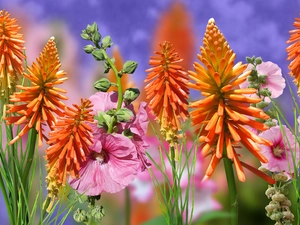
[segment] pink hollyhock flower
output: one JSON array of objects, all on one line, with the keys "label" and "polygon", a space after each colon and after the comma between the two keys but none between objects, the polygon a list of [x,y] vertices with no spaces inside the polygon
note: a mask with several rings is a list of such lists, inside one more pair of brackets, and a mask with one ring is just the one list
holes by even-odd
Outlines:
[{"label": "pink hollyhock flower", "polygon": [[[271,98],[276,98],[280,96],[283,92],[284,89],[286,85],[285,80],[282,76],[282,72],[279,66],[273,62],[267,61],[268,62],[263,62],[256,67],[257,71],[259,75],[267,75],[266,80],[267,84],[263,84],[261,85],[261,89],[267,88],[271,93]],[[247,88],[249,84],[249,83],[247,79],[245,82],[240,85],[240,88]],[[251,70],[253,69],[253,65],[249,64],[246,70],[246,71]],[[266,97],[266,102],[270,102],[270,98]],[[258,96],[254,94],[252,94],[256,97]]]},{"label": "pink hollyhock flower", "polygon": [[120,134],[101,134],[94,142],[94,143],[90,148],[91,151],[87,159],[79,171],[80,177],[75,179],[70,178],[69,182],[70,186],[77,190],[80,194],[84,194],[94,196],[101,194],[103,192],[115,193],[123,189],[131,183],[135,179],[140,163],[139,159],[137,157],[137,152],[134,145],[130,139]]},{"label": "pink hollyhock flower", "polygon": [[[132,104],[125,106],[130,110],[131,110],[134,116],[129,122],[125,123],[121,123],[118,127],[117,133],[122,133],[125,131],[130,131],[132,134],[131,140],[135,146],[137,153],[138,158],[139,158],[141,163],[140,170],[143,171],[151,165],[148,161],[146,157],[145,152],[149,145],[144,141],[144,137],[147,131],[148,123],[149,122],[147,113],[146,108],[147,106],[145,102],[141,102],[137,113],[134,112],[134,108]],[[117,108],[118,100],[118,92],[98,92],[89,98],[94,105],[93,110],[93,115],[98,115],[99,111],[103,112],[107,112],[109,110]],[[100,135],[106,132],[103,128],[99,128],[96,124],[90,126],[92,127],[94,136]],[[125,107],[123,103],[121,107]]]},{"label": "pink hollyhock flower", "polygon": [[271,141],[273,144],[273,146],[269,146],[261,145],[261,153],[268,159],[269,163],[262,163],[262,166],[269,170],[273,172],[280,172],[284,171],[288,173],[292,173],[294,167],[293,158],[293,154],[295,158],[295,163],[298,164],[299,158],[299,146],[295,139],[294,135],[291,132],[286,126],[282,126],[283,128],[283,134],[279,126],[275,126],[259,134],[259,136]]}]

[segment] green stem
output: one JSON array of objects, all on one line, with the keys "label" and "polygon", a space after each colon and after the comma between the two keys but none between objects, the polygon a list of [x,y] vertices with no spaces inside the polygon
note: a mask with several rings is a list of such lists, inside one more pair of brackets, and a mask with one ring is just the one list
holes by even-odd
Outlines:
[{"label": "green stem", "polygon": [[121,78],[118,73],[118,71],[115,65],[108,56],[105,50],[103,48],[102,50],[103,54],[105,58],[109,64],[114,73],[116,77],[117,84],[118,90],[118,102],[117,109],[118,111],[121,107],[123,100],[123,92],[122,87]]},{"label": "green stem", "polygon": [[7,194],[6,189],[4,184],[2,174],[0,177],[0,186],[2,193],[3,196],[5,201],[6,207],[8,212],[9,220],[10,218],[10,223],[13,224],[13,220],[14,221],[12,216],[11,207],[10,209],[10,204]]},{"label": "green stem", "polygon": [[130,225],[131,219],[131,206],[130,191],[128,187],[126,188],[125,189],[125,225]]},{"label": "green stem", "polygon": [[[224,158],[224,164],[225,170],[228,186],[230,202],[231,212],[231,225],[238,225],[238,209],[237,192],[234,175],[233,171],[232,162],[229,158],[225,157]],[[226,153],[226,149],[224,149],[225,151]]]},{"label": "green stem", "polygon": [[[172,173],[173,183],[173,191],[172,189],[173,195],[172,193],[173,199],[173,203],[171,211],[172,215],[171,216],[176,219],[176,224],[179,225],[183,224],[182,216],[179,207],[179,196],[180,192],[178,190],[179,184],[177,172],[176,167],[175,154],[175,150],[174,146],[172,146],[170,147],[171,157]],[[172,221],[172,218],[171,219]]]},{"label": "green stem", "polygon": [[28,175],[30,171],[33,161],[35,152],[36,145],[37,131],[33,128],[31,128],[29,136],[32,138],[30,138],[28,154],[25,165],[24,174],[23,172],[22,182],[25,188],[26,186],[27,188],[28,176]]}]

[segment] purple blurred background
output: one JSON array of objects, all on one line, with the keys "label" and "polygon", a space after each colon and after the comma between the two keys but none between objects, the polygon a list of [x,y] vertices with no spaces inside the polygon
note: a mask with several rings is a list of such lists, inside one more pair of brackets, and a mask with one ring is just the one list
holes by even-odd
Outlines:
[{"label": "purple blurred background", "polygon": [[[114,43],[118,46],[124,61],[129,60],[138,61],[139,65],[132,78],[137,85],[141,87],[146,76],[145,71],[148,67],[148,60],[153,51],[153,37],[161,17],[174,1],[168,0],[154,0],[150,1],[142,0],[60,0],[0,0],[0,8],[8,10],[13,17],[17,18],[24,34],[29,66],[35,60],[44,45],[51,36],[55,36],[59,50],[62,67],[68,74],[70,80],[65,86],[68,90],[68,94],[71,103],[79,103],[79,97],[89,97],[94,91],[91,84],[102,74],[98,63],[90,56],[86,55],[82,49],[88,43],[80,38],[81,30],[85,29],[87,25],[97,21],[102,36],[110,35]],[[191,27],[195,36],[194,60],[188,63],[188,69],[192,69],[192,64],[198,54],[207,22],[212,16],[237,56],[236,61],[245,61],[245,56],[261,56],[264,61],[272,61],[281,67],[283,74],[287,76],[293,88],[294,88],[288,73],[286,57],[286,42],[289,37],[289,30],[293,29],[294,18],[299,16],[300,10],[300,0],[255,0],[249,1],[239,0],[182,0],[191,18]],[[247,203],[242,203],[243,207],[248,204],[252,207],[245,214],[255,215],[251,210],[257,210],[257,202],[247,194],[253,190],[248,186],[251,179],[244,184],[239,184],[240,188],[247,191],[241,193],[241,198],[246,198]],[[287,89],[277,102],[287,114],[292,124],[291,110],[292,101]],[[0,220],[5,218],[5,206],[0,208]],[[260,197],[255,200],[259,202],[265,195],[260,191]],[[218,189],[226,189],[223,182]],[[198,94],[194,93],[192,98],[199,98]],[[107,221],[103,224],[114,224]],[[264,217],[264,211],[259,213]],[[106,212],[112,209],[107,207]],[[265,210],[262,205],[260,210]],[[186,41],[182,37],[182,42]],[[262,184],[262,188],[266,185]]]}]

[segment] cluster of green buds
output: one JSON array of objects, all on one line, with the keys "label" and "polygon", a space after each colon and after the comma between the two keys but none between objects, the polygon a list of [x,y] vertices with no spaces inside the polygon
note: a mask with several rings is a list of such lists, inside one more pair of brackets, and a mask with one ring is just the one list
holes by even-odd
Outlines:
[{"label": "cluster of green buds", "polygon": [[269,105],[269,103],[265,101],[265,98],[271,96],[271,92],[266,88],[262,88],[262,84],[267,84],[267,79],[266,81],[267,75],[265,74],[259,74],[256,67],[260,64],[262,63],[262,58],[253,56],[254,57],[246,57],[246,60],[248,64],[252,65],[252,70],[250,74],[247,79],[248,79],[249,84],[248,88],[253,88],[257,90],[257,95],[262,99],[261,102],[255,104],[251,106],[253,106],[264,110],[266,114],[268,114],[270,118],[268,120],[264,120],[260,119],[259,122],[265,123],[267,126],[271,127],[276,125],[276,123],[272,120],[276,118],[275,111],[272,109],[265,110]]},{"label": "cluster of green buds", "polygon": [[85,209],[77,208],[74,213],[73,215],[73,219],[77,222],[88,224],[95,224],[93,223],[99,224],[101,220],[104,216],[104,211],[103,206],[100,206],[95,204],[97,200],[99,200],[101,196],[91,196],[81,195],[76,192],[75,193],[69,194],[68,197],[71,200],[79,203],[83,203],[87,202],[88,204],[87,208]]},{"label": "cluster of green buds", "polygon": [[272,175],[272,176],[276,182],[273,186],[269,185],[268,188],[265,193],[267,197],[271,200],[267,206],[265,207],[266,211],[266,214],[271,220],[276,221],[275,225],[291,225],[294,219],[294,216],[290,209],[291,205],[291,201],[287,198],[288,192],[288,186],[290,182],[287,175],[283,172],[277,173],[268,171],[267,172],[265,168],[260,168],[260,170]]},{"label": "cluster of green buds", "polygon": [[112,69],[116,77],[117,83],[113,83],[108,79],[104,77],[98,80],[94,84],[94,88],[98,91],[103,92],[107,92],[111,86],[116,86],[118,89],[118,106],[115,110],[110,110],[107,112],[100,112],[95,118],[98,122],[98,126],[106,129],[109,133],[114,132],[114,129],[116,129],[118,123],[123,122],[129,122],[133,115],[132,111],[126,108],[120,108],[123,102],[126,106],[133,102],[139,95],[140,93],[139,89],[135,88],[129,88],[123,92],[121,83],[121,79],[124,74],[133,74],[138,66],[138,63],[130,60],[125,62],[121,70],[119,72],[115,65],[115,58],[109,58],[107,53],[107,49],[111,47],[113,44],[111,37],[109,36],[102,37],[98,30],[98,26],[95,22],[91,25],[87,25],[86,29],[82,31],[81,37],[86,40],[92,41],[93,45],[89,44],[84,47],[84,51],[88,54],[90,54],[98,61],[103,61],[104,73],[108,73]]}]

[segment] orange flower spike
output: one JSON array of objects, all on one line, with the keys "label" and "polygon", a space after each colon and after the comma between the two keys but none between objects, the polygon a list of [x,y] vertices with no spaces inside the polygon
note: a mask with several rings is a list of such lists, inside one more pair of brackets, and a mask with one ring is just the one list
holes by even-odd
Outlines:
[{"label": "orange flower spike", "polygon": [[20,132],[9,144],[14,143],[29,131],[29,129],[34,127],[38,133],[38,145],[42,146],[42,139],[45,138],[42,127],[46,122],[50,128],[56,123],[56,118],[55,114],[62,116],[62,111],[66,105],[60,101],[69,99],[60,93],[66,93],[65,89],[56,88],[54,85],[60,84],[67,80],[66,73],[59,69],[61,65],[58,55],[58,52],[53,37],[48,41],[39,57],[37,58],[37,62],[33,62],[32,66],[28,68],[28,73],[22,74],[31,81],[31,86],[27,87],[20,85],[16,85],[17,88],[21,89],[21,92],[16,92],[10,96],[10,102],[17,103],[24,102],[19,105],[8,104],[8,108],[7,113],[18,113],[20,116],[10,116],[5,118],[7,124],[26,124]]},{"label": "orange flower spike", "polygon": [[147,99],[151,99],[149,106],[154,114],[155,114],[161,126],[161,132],[164,134],[167,141],[171,141],[172,137],[176,136],[176,132],[181,129],[179,119],[185,120],[189,115],[187,106],[188,102],[189,89],[186,85],[188,81],[188,75],[178,63],[182,61],[169,42],[165,42],[159,46],[161,46],[161,52],[155,52],[156,56],[151,56],[149,64],[154,67],[147,70],[148,75],[144,82],[149,82],[145,88]]},{"label": "orange flower spike", "polygon": [[82,98],[80,106],[73,104],[74,108],[66,107],[65,110],[64,117],[59,117],[58,121],[49,134],[49,139],[48,144],[50,145],[47,149],[45,158],[48,162],[46,166],[48,173],[46,180],[48,185],[47,189],[50,197],[52,198],[56,197],[59,189],[66,184],[66,178],[68,174],[75,178],[79,175],[80,166],[85,160],[90,151],[89,146],[93,143],[92,139],[93,137],[91,127],[86,123],[94,123],[94,116],[92,113],[92,105],[90,100]]},{"label": "orange flower spike", "polygon": [[[252,94],[257,91],[250,88],[240,89],[238,85],[247,79],[249,71],[243,72],[248,65],[240,63],[234,64],[236,55],[230,48],[225,38],[216,25],[214,19],[209,19],[203,41],[203,47],[200,47],[200,53],[198,58],[202,64],[194,62],[194,71],[189,71],[191,82],[187,84],[189,87],[200,91],[204,98],[200,100],[190,103],[190,107],[195,109],[190,113],[192,122],[196,133],[199,133],[199,141],[202,142],[202,154],[207,155],[213,155],[210,165],[206,173],[207,177],[211,176],[217,164],[222,157],[226,157],[233,161],[238,177],[240,181],[245,181],[245,176],[235,148],[231,145],[235,144],[241,143],[258,159],[263,162],[266,160],[260,152],[258,144],[264,144],[269,145],[270,143],[254,134],[245,126],[249,126],[261,130],[268,129],[265,125],[258,122],[247,117],[248,116],[265,119],[270,117],[261,110],[250,106],[251,104],[260,102],[262,99],[249,97],[244,94]],[[222,148],[226,147],[226,151]]]},{"label": "orange flower spike", "polygon": [[23,52],[24,48],[24,44],[25,42],[23,38],[23,34],[19,33],[21,27],[17,26],[17,21],[15,18],[11,18],[9,13],[5,10],[1,10],[0,13],[0,90],[4,93],[3,98],[4,96],[4,102],[8,102],[9,95],[15,91],[15,86],[18,79],[18,75],[22,74],[24,69],[23,66],[23,62],[26,57]]},{"label": "orange flower spike", "polygon": [[298,94],[300,97],[300,41],[299,43],[300,37],[300,18],[295,18],[295,20],[294,25],[295,29],[290,31],[291,36],[287,42],[287,44],[291,44],[286,48],[286,50],[288,54],[287,60],[291,60],[291,61],[288,67],[290,71],[289,73],[293,78],[294,76],[294,82],[296,85],[298,89]]},{"label": "orange flower spike", "polygon": [[45,158],[48,162],[47,166],[49,170],[53,166],[55,166],[57,170],[62,166],[67,168],[63,168],[63,171],[58,171],[59,177],[59,181],[65,184],[65,180],[61,179],[64,177],[64,173],[70,173],[73,169],[75,176],[78,176],[78,170],[80,166],[85,160],[86,156],[89,152],[88,146],[92,145],[92,136],[91,129],[86,123],[93,123],[94,119],[94,115],[91,114],[92,110],[92,105],[90,100],[81,100],[81,106],[73,104],[74,108],[68,107],[65,108],[65,113],[64,117],[59,117],[57,122],[53,129],[49,134],[49,139],[48,144],[50,145],[46,151],[46,155]]}]

